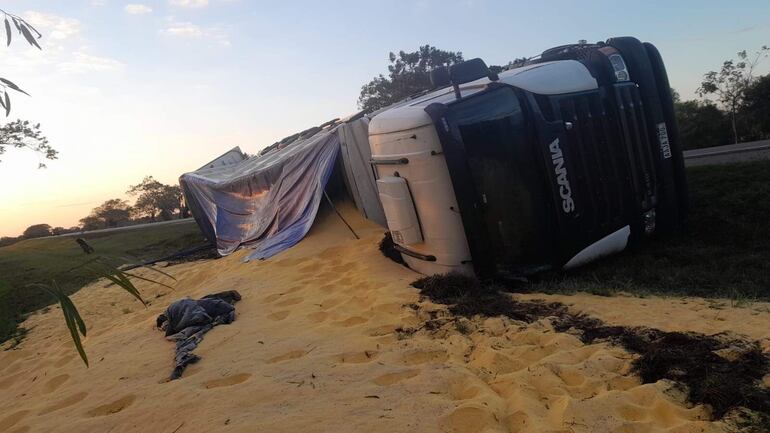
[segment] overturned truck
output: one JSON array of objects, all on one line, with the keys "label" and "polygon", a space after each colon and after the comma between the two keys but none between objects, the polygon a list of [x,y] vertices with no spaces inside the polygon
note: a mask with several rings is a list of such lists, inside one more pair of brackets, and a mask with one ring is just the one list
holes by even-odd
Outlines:
[{"label": "overturned truck", "polygon": [[409,266],[425,275],[455,271],[483,276],[522,276],[549,269],[573,268],[621,250],[649,235],[679,230],[687,213],[687,187],[670,88],[661,56],[653,45],[625,36],[594,44],[575,44],[550,49],[524,65],[494,75],[479,58],[434,71],[431,77],[436,90],[375,115],[368,128],[379,192],[393,240]]},{"label": "overturned truck", "polygon": [[553,48],[517,67],[495,74],[479,58],[431,71],[433,88],[378,112],[334,120],[283,139],[250,158],[231,152],[180,179],[187,203],[206,236],[215,243],[222,256],[245,244],[254,247],[253,258],[266,258],[297,243],[309,231],[328,180],[334,171],[341,173],[348,193],[364,216],[388,227],[396,247],[410,268],[425,274],[458,272],[487,277],[522,276],[549,269],[569,269],[616,252],[655,233],[668,233],[681,229],[687,214],[687,188],[670,87],[662,60],[655,46],[625,36],[594,44],[581,43]]}]

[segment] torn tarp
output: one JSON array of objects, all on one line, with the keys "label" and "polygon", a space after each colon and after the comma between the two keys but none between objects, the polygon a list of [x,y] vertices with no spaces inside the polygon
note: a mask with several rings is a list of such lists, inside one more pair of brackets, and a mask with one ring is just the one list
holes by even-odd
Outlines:
[{"label": "torn tarp", "polygon": [[173,302],[164,313],[158,316],[156,323],[158,328],[165,331],[166,338],[176,343],[175,367],[170,376],[171,380],[178,379],[188,365],[199,361],[200,357],[192,353],[203,338],[203,335],[217,325],[231,323],[235,318],[235,309],[233,304],[241,299],[240,295],[235,289],[206,296],[198,300],[187,298]]},{"label": "torn tarp", "polygon": [[203,168],[181,176],[180,181],[187,203],[199,225],[208,239],[215,242],[219,255],[229,255],[241,245],[247,245],[256,249],[248,258],[259,259],[266,258],[292,246],[301,240],[310,229],[318,209],[325,185],[331,175],[340,146],[337,132],[333,130],[322,130],[311,137],[297,140],[284,147],[258,157],[254,157],[229,165]]}]

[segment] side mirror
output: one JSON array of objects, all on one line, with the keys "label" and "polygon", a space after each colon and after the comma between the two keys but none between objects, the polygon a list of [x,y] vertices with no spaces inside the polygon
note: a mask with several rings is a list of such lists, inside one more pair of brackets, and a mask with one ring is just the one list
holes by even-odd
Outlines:
[{"label": "side mirror", "polygon": [[460,63],[451,66],[449,72],[452,84],[462,84],[486,77],[493,81],[498,79],[497,74],[491,72],[483,60],[479,58],[475,58],[470,60]]},{"label": "side mirror", "polygon": [[450,81],[454,87],[456,99],[461,97],[459,86],[461,84],[477,80],[478,79],[486,77],[492,81],[496,81],[499,79],[496,73],[491,72],[483,60],[479,58],[476,58],[460,63],[451,66],[449,70]]}]

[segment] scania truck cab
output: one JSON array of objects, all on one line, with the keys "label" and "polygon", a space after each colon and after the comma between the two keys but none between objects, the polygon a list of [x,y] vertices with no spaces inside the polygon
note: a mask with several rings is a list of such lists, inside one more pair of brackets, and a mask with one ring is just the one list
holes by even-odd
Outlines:
[{"label": "scania truck cab", "polygon": [[410,268],[427,275],[454,271],[484,277],[519,277],[546,270],[570,269],[622,250],[647,236],[679,230],[686,219],[687,193],[684,166],[667,75],[659,51],[652,45],[627,36],[592,44],[580,43],[546,50],[539,58],[495,75],[479,58],[432,71],[434,90],[387,108],[370,120],[369,138],[379,193],[395,246]]}]

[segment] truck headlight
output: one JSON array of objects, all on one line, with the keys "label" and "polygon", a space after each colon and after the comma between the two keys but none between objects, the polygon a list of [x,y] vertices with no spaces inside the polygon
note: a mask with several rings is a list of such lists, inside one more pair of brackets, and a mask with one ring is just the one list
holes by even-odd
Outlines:
[{"label": "truck headlight", "polygon": [[644,228],[645,235],[651,235],[655,231],[656,225],[656,212],[654,208],[643,214],[643,218]]},{"label": "truck headlight", "polygon": [[620,54],[612,54],[608,56],[608,57],[611,64],[613,68],[615,76],[618,81],[628,81],[630,78],[625,62]]}]

